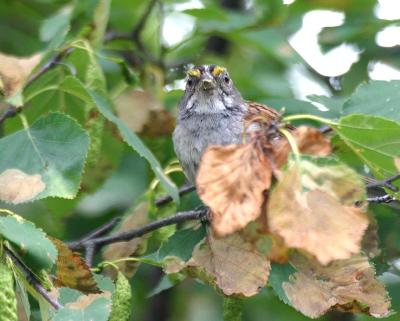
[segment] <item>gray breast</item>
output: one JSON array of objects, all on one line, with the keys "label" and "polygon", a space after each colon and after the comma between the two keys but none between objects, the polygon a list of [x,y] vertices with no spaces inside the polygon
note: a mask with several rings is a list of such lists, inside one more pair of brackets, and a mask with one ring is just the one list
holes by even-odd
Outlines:
[{"label": "gray breast", "polygon": [[230,113],[202,114],[193,114],[189,117],[184,119],[179,119],[173,137],[175,151],[178,157],[186,176],[191,183],[195,183],[196,175],[200,161],[202,155],[208,146],[213,145],[219,145],[238,144],[242,142],[243,124],[242,119],[244,118],[242,113]]}]

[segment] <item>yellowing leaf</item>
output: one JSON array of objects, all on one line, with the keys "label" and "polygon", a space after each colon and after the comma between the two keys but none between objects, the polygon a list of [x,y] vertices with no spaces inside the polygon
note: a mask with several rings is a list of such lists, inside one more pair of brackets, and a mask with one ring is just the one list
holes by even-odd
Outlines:
[{"label": "yellowing leaf", "polygon": [[106,291],[102,293],[83,295],[81,295],[75,302],[67,303],[65,307],[74,310],[83,310],[96,300],[96,299],[101,298],[109,298],[111,297],[111,293],[107,291]]},{"label": "yellowing leaf", "polygon": [[398,157],[394,158],[394,164],[398,172],[400,172],[400,158],[396,158]]},{"label": "yellowing leaf", "polygon": [[58,239],[51,238],[51,240],[58,250],[58,255],[56,265],[57,270],[55,283],[59,286],[65,286],[79,290],[85,293],[97,293],[99,290],[90,269],[81,257],[79,253],[71,251],[67,245]]},{"label": "yellowing leaf", "polygon": [[[146,236],[139,238],[135,238],[127,242],[115,243],[107,246],[103,252],[103,258],[108,261],[113,261],[122,258],[128,257],[136,254],[140,255],[143,249],[143,244]],[[133,212],[126,216],[118,229],[119,232],[130,230],[142,226],[148,222],[148,201],[144,201],[135,208]],[[132,277],[138,266],[139,262],[119,262],[117,264],[121,272],[128,277]],[[116,273],[114,268],[107,271],[112,274]]]},{"label": "yellowing leaf", "polygon": [[27,79],[29,75],[41,60],[41,54],[36,54],[30,57],[26,57],[22,58],[7,55],[0,53],[0,78],[3,88],[3,90],[6,96],[11,96],[18,92],[17,91],[21,89]]},{"label": "yellowing leaf", "polygon": [[[325,265],[333,260],[349,258],[353,254],[360,251],[362,237],[368,225],[368,218],[358,207],[343,206],[340,202],[342,195],[341,190],[336,194],[328,193],[328,188],[324,189],[314,186],[314,189],[305,188],[302,184],[306,180],[306,186],[311,186],[312,179],[308,176],[304,179],[300,173],[301,169],[294,165],[285,173],[275,189],[271,193],[267,211],[270,230],[283,238],[287,246],[305,250],[314,255],[321,264]],[[328,182],[320,181],[318,186],[329,186],[330,191],[336,190],[335,181],[329,180]]]},{"label": "yellowing leaf", "polygon": [[211,208],[212,214],[212,219],[211,224],[215,233],[219,236],[225,236],[243,228],[250,222],[254,220],[260,215],[262,206],[264,199],[264,191],[270,187],[272,171],[269,161],[258,146],[256,141],[243,145],[213,146],[208,149],[203,156],[197,178],[197,190],[201,199]]},{"label": "yellowing leaf", "polygon": [[17,204],[29,201],[36,197],[37,195],[45,189],[46,185],[42,180],[42,176],[38,174],[33,175],[29,175],[22,171],[18,169],[8,169],[0,174],[0,200],[11,203]]},{"label": "yellowing leaf", "polygon": [[199,244],[195,250],[192,259],[187,263],[188,269],[195,268],[199,270],[194,272],[197,276],[216,285],[226,295],[242,295],[248,297],[257,294],[264,286],[268,279],[270,268],[270,263],[266,256],[261,254],[253,245],[245,240],[239,233],[235,233],[224,238],[215,238],[210,233],[204,243]]},{"label": "yellowing leaf", "polygon": [[283,288],[288,298],[294,307],[307,316],[314,318],[320,317],[333,307],[339,308],[343,307],[347,310],[366,312],[375,317],[383,317],[389,314],[390,300],[386,291],[383,285],[375,279],[375,272],[373,268],[369,263],[366,257],[357,255],[349,259],[336,261],[332,262],[329,266],[324,267],[314,260],[309,260],[302,256],[297,255],[293,258],[292,263],[299,271],[292,275],[289,282],[283,283]]}]

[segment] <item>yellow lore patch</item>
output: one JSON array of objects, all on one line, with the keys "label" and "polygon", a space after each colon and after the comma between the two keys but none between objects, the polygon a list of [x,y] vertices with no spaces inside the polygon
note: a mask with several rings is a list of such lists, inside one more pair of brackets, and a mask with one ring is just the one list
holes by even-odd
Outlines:
[{"label": "yellow lore patch", "polygon": [[218,66],[217,66],[213,69],[212,73],[214,76],[218,76],[226,71],[226,69],[222,67]]},{"label": "yellow lore patch", "polygon": [[199,78],[201,75],[201,73],[199,69],[190,69],[187,73],[189,76]]}]

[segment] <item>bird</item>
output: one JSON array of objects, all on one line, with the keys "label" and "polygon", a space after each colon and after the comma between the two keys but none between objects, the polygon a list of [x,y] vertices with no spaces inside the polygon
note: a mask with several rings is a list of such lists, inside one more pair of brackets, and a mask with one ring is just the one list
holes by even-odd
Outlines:
[{"label": "bird", "polygon": [[249,131],[251,126],[247,127],[246,122],[252,119],[274,120],[279,118],[280,114],[275,110],[262,104],[246,101],[235,86],[226,68],[215,65],[199,65],[188,70],[185,91],[179,103],[177,121],[173,136],[174,149],[186,177],[189,183],[195,185],[197,172],[201,161],[201,157],[209,146],[239,144],[243,143],[244,134]]}]

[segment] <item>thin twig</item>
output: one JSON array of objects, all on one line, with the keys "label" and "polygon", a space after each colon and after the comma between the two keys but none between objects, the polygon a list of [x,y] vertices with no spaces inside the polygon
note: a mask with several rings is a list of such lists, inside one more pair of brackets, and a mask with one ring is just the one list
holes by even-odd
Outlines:
[{"label": "thin twig", "polygon": [[[158,207],[160,207],[166,204],[167,204],[173,200],[171,196],[170,195],[166,195],[162,197],[161,197],[155,201],[155,205]],[[195,190],[196,189],[194,185],[183,185],[179,190],[179,196],[181,196],[189,193]]]},{"label": "thin twig", "polygon": [[5,253],[11,258],[14,263],[19,269],[23,274],[26,280],[35,290],[37,292],[52,306],[57,310],[63,307],[56,299],[51,298],[51,297],[46,289],[42,286],[40,282],[30,270],[26,267],[24,263],[20,261],[20,260],[11,250],[6,247],[5,248]]},{"label": "thin twig", "polygon": [[120,222],[121,218],[122,217],[115,217],[110,221],[91,232],[86,235],[79,240],[72,242],[68,243],[68,245],[71,249],[76,247],[80,244],[86,243],[92,239],[100,236],[104,235],[110,231]]},{"label": "thin twig", "polygon": [[88,266],[92,268],[94,256],[96,248],[96,245],[89,241],[86,246],[85,256],[85,260]]},{"label": "thin twig", "polygon": [[63,58],[67,56],[72,52],[73,48],[69,47],[61,51],[51,58],[49,62],[48,62],[44,65],[35,73],[30,77],[25,86],[28,86],[46,72],[51,69],[58,64]]},{"label": "thin twig", "polygon": [[127,241],[140,237],[146,234],[165,226],[171,225],[191,220],[196,220],[207,221],[208,211],[207,209],[198,209],[200,210],[195,210],[183,212],[178,213],[172,216],[152,222],[140,228],[128,231],[115,233],[109,236],[100,237],[94,238],[86,242],[77,242],[69,246],[73,250],[79,250],[83,249],[87,250],[88,247],[95,246],[97,250],[101,247],[109,244]]},{"label": "thin twig", "polygon": [[370,203],[390,203],[396,200],[393,196],[386,194],[387,195],[373,197],[367,198],[366,201]]},{"label": "thin twig", "polygon": [[158,0],[150,0],[150,1],[145,11],[136,25],[133,29],[131,35],[133,39],[139,39],[140,35],[140,34],[145,26],[146,23],[154,7]]},{"label": "thin twig", "polygon": [[15,117],[22,109],[21,107],[17,107],[10,105],[7,109],[0,117],[0,127],[4,121],[9,118]]},{"label": "thin twig", "polygon": [[400,178],[400,173],[397,174],[383,180],[378,180],[371,183],[366,186],[368,188],[385,187],[389,189],[394,192],[398,192],[399,190],[397,187],[392,184],[394,181]]},{"label": "thin twig", "polygon": [[149,61],[162,67],[163,62],[155,57],[152,53],[148,51],[145,45],[144,45],[140,36],[147,22],[150,15],[158,1],[159,0],[150,0],[143,14],[140,18],[137,24],[135,25],[130,33],[125,33],[112,31],[108,31],[105,36],[104,41],[107,42],[115,40],[129,40],[133,42],[136,46],[138,50],[137,54],[141,59]]}]

